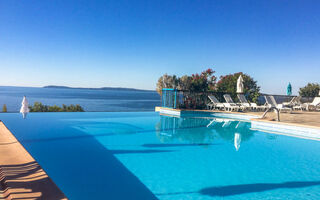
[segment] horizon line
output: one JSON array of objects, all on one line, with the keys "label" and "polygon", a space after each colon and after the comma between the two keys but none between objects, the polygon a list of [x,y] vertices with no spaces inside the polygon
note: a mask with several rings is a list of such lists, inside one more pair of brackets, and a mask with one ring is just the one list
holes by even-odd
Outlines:
[{"label": "horizon line", "polygon": [[156,89],[148,89],[134,88],[126,87],[116,86],[112,86],[94,87],[82,87],[72,86],[58,85],[54,85],[36,86],[30,86],[12,85],[0,85],[0,87],[20,87],[37,88],[47,88],[54,87],[59,88],[60,86],[62,90],[62,88],[77,89],[102,89],[106,88],[115,89],[128,89],[135,90],[152,91],[156,91]]}]

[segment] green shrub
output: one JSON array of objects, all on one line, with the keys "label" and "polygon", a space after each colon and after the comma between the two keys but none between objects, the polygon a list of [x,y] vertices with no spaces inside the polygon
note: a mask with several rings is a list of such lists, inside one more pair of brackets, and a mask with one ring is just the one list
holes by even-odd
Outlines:
[{"label": "green shrub", "polygon": [[165,74],[158,79],[156,91],[161,95],[163,88],[172,88],[184,91],[183,95],[184,97],[183,102],[179,104],[179,107],[184,108],[202,109],[205,108],[207,103],[209,94],[214,94],[220,101],[224,101],[222,94],[230,94],[233,99],[237,101],[237,94],[236,92],[237,80],[241,74],[244,82],[244,94],[247,98],[249,102],[253,102],[257,103],[258,98],[260,95],[260,88],[255,80],[247,74],[240,72],[223,76],[220,76],[219,81],[215,75],[215,71],[209,68],[199,74],[185,75],[181,77],[177,77],[176,75],[172,75],[172,76]]},{"label": "green shrub", "polygon": [[56,105],[51,106],[45,105],[44,105],[40,102],[35,102],[33,106],[29,106],[30,112],[84,112],[84,109],[79,105],[74,105],[72,104],[68,106],[64,104],[60,107]]},{"label": "green shrub", "polygon": [[217,92],[226,94],[230,94],[234,101],[235,100],[237,99],[237,91],[236,93],[237,87],[236,89],[237,79],[238,79],[240,75],[242,75],[244,82],[244,94],[248,97],[248,101],[257,103],[257,100],[260,95],[260,88],[257,84],[257,82],[253,78],[248,75],[241,72],[237,73],[231,74],[225,76],[221,76],[220,79],[216,85]]},{"label": "green shrub", "polygon": [[214,87],[216,82],[216,76],[214,76],[215,71],[214,71],[210,68],[198,74],[199,73],[190,75],[192,76],[185,75],[181,77],[180,78],[175,75],[170,76],[170,75],[165,74],[158,79],[156,90],[161,96],[162,92],[162,88],[173,88],[181,90],[196,92],[206,92],[212,90],[213,90]]}]

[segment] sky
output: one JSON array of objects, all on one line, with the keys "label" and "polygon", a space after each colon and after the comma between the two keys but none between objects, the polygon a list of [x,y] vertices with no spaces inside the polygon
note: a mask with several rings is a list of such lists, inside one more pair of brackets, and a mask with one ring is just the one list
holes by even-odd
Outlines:
[{"label": "sky", "polygon": [[158,78],[165,73],[179,76],[201,72],[210,67],[216,71],[216,76],[239,72],[243,72],[253,77],[261,88],[262,93],[285,94],[287,85],[291,82],[294,94],[309,82],[320,82],[320,0],[254,0],[250,1],[242,0],[178,0],[135,0],[111,0],[107,1],[81,0],[1,0],[0,5],[0,85],[9,86],[29,86],[62,85],[76,87],[130,87],[144,89],[155,89]]}]

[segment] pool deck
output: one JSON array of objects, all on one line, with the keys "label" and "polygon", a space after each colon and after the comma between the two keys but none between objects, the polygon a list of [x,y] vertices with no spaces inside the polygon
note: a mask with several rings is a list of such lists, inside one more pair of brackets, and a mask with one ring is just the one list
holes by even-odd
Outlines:
[{"label": "pool deck", "polygon": [[45,172],[40,166],[25,149],[17,140],[0,120],[0,189],[0,199],[6,200],[19,199],[30,199],[38,200],[36,199],[57,200],[61,199],[66,200],[67,198],[62,192],[48,176]]},{"label": "pool deck", "polygon": [[[316,127],[320,128],[320,112],[316,112],[298,111],[294,111],[290,114],[291,113],[280,113],[280,123],[295,124],[295,125],[308,126]],[[276,118],[276,114],[273,112],[268,112],[265,119],[261,119],[261,120],[266,121],[274,121]],[[257,113],[258,115],[262,115],[262,113]]]}]

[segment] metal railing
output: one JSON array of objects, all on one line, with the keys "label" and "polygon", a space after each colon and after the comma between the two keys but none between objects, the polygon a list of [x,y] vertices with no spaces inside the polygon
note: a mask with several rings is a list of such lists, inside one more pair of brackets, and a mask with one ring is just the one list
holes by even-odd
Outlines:
[{"label": "metal railing", "polygon": [[175,89],[169,88],[163,88],[162,91],[161,101],[162,107],[174,108],[178,108],[176,107],[177,105],[177,92],[179,92]]},{"label": "metal railing", "polygon": [[169,88],[163,88],[162,90],[161,103],[162,107],[172,108],[177,109],[205,109],[207,105],[210,101],[208,98],[209,95],[213,95],[217,97],[218,101],[224,102],[223,93],[213,92],[199,92],[185,91]]},{"label": "metal railing", "polygon": [[[280,95],[265,94],[261,94],[258,98],[258,104],[261,104],[262,105],[266,103],[264,96],[274,96],[275,99],[278,104],[280,104],[284,102],[290,102],[290,101],[293,97],[297,97],[296,96]],[[315,97],[303,97],[300,99],[301,103],[312,102],[314,98]]]},{"label": "metal railing", "polygon": [[[207,105],[210,101],[208,97],[210,95],[214,95],[221,103],[225,102],[223,95],[226,93],[218,92],[202,92],[184,91],[171,88],[163,88],[162,90],[161,103],[162,107],[172,108],[177,109],[206,109]],[[296,96],[278,95],[271,95],[275,97],[275,99],[278,104],[285,102],[290,102],[291,99]],[[266,104],[264,96],[270,94],[262,94],[258,97],[257,104],[262,105]],[[314,97],[302,97],[301,100],[302,103],[308,102],[312,102],[312,101]],[[240,102],[239,101],[236,96],[232,99],[236,102]]]}]

